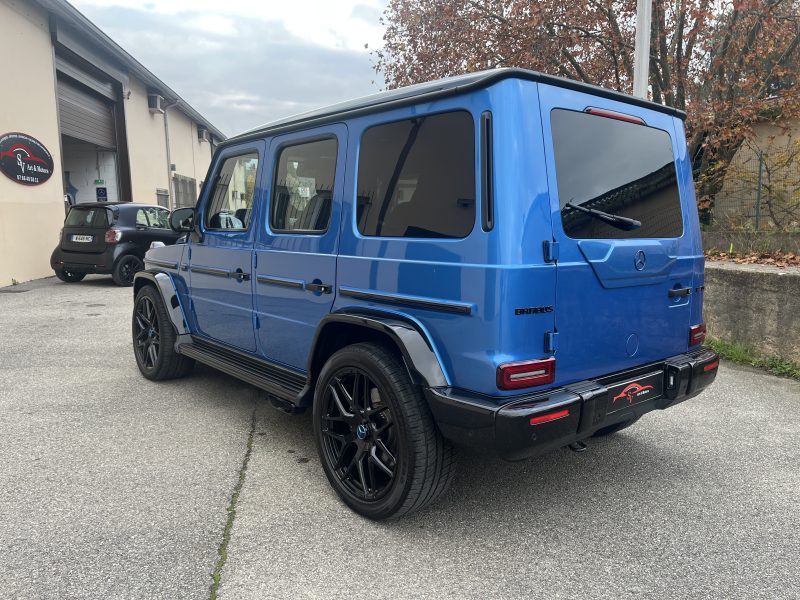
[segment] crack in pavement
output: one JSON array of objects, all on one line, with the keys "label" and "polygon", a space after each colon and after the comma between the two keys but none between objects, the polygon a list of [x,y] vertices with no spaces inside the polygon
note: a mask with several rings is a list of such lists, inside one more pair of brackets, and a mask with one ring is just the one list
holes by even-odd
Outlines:
[{"label": "crack in pavement", "polygon": [[217,600],[222,571],[227,560],[227,549],[231,536],[239,497],[245,481],[247,469],[252,452],[256,421],[258,392],[256,394],[256,405],[253,409],[245,453],[239,471],[238,479],[233,489],[227,511],[227,518],[223,533],[222,540],[218,548],[218,560],[211,575],[212,579],[209,600]]}]

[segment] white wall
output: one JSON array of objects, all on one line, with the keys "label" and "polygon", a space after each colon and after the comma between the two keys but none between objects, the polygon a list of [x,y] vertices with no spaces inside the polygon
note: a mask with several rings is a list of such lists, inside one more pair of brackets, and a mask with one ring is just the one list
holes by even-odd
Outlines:
[{"label": "white wall", "polygon": [[[167,162],[164,121],[164,115],[150,112],[147,103],[147,87],[132,76],[129,84],[130,96],[125,102],[125,112],[132,182],[133,198],[134,202],[156,203],[155,188],[170,189]],[[170,160],[176,167],[174,173],[195,179],[198,186],[205,177],[211,158],[210,143],[198,141],[196,124],[177,108],[173,107],[168,109],[170,148]]]},{"label": "white wall", "polygon": [[[52,50],[47,15],[29,3],[18,0],[0,0],[0,40],[6,53],[0,64],[0,134],[14,131],[26,133],[38,139],[51,153],[54,163],[53,173],[49,180],[38,186],[19,185],[0,173],[0,286],[52,275],[49,260],[64,218],[60,137],[57,119],[55,81]],[[24,54],[24,68],[19,68],[14,52]]]},{"label": "white wall", "polygon": [[154,114],[149,111],[147,100],[147,87],[131,76],[129,84],[130,97],[124,101],[124,106],[130,165],[132,190],[132,201],[142,203],[157,204],[156,188],[169,189],[163,116],[159,114]]},{"label": "white wall", "polygon": [[183,113],[173,107],[169,112],[169,125],[171,160],[176,167],[175,173],[181,175],[192,178],[196,180],[198,195],[201,182],[205,179],[211,159],[211,143],[198,141],[197,125]]}]

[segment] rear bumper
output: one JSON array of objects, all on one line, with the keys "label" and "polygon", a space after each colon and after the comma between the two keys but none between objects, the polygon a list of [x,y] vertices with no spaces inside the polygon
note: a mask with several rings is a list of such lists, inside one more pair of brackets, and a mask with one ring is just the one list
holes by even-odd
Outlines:
[{"label": "rear bumper", "polygon": [[[428,388],[425,393],[437,424],[444,436],[455,443],[490,448],[507,460],[517,460],[543,453],[588,437],[601,428],[632,419],[656,409],[666,409],[695,396],[714,381],[718,368],[719,356],[710,349],[702,347],[683,354],[633,369],[525,396],[503,399],[503,405],[490,397],[474,395],[450,388]],[[662,393],[642,401],[626,405],[624,401],[612,407],[612,391],[619,391],[619,385],[644,377],[661,380]]]},{"label": "rear bumper", "polygon": [[132,250],[127,244],[116,244],[99,253],[75,252],[66,251],[57,246],[51,256],[50,264],[53,271],[65,271],[73,273],[96,274],[111,274],[116,260],[123,254]]}]

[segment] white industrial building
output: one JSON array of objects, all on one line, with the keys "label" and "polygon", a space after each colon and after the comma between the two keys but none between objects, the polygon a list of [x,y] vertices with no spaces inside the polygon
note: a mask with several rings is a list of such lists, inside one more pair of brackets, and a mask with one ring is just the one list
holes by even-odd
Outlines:
[{"label": "white industrial building", "polygon": [[0,227],[0,286],[53,274],[48,262],[64,218],[65,196],[72,202],[107,201],[132,201],[169,207],[194,205],[216,144],[225,136],[166,85],[65,0],[0,0],[0,37],[6,52],[0,64]]}]

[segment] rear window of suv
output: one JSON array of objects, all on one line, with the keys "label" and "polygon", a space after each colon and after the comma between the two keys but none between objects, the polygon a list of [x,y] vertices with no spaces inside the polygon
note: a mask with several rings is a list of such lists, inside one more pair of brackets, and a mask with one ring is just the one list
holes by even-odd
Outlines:
[{"label": "rear window of suv", "polygon": [[[562,222],[565,233],[571,238],[588,239],[673,238],[682,236],[683,226],[679,192],[670,135],[663,130],[601,116],[563,109],[554,109],[550,115]],[[569,203],[641,221],[642,227],[628,231],[617,228],[576,209],[565,206]]]},{"label": "rear window of suv", "polygon": [[65,221],[65,227],[107,228],[109,224],[108,215],[108,209],[104,207],[72,207],[69,212]]}]

